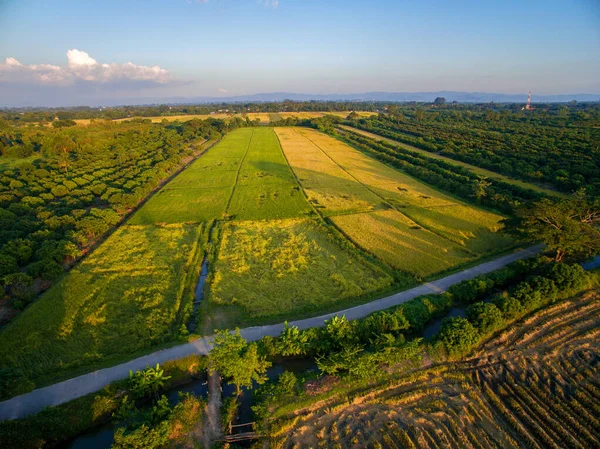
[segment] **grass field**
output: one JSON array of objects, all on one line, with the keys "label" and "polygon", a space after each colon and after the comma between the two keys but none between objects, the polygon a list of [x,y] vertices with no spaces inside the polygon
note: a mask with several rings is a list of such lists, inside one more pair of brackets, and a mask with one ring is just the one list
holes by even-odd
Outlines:
[{"label": "grass field", "polygon": [[339,127],[345,130],[373,139],[387,142],[434,159],[442,160],[448,163],[466,168],[475,173],[482,176],[500,180],[504,182],[550,195],[562,197],[567,196],[560,192],[534,184],[514,179],[498,173],[441,155],[387,138],[380,136],[376,134],[348,126],[340,125]]},{"label": "grass field", "polygon": [[311,129],[297,128],[276,128],[277,133],[287,157],[310,201],[324,216],[332,217],[332,221],[357,244],[395,268],[420,276],[428,276],[476,258],[488,252],[508,247],[511,243],[510,239],[499,234],[501,216],[463,203],[430,187],[351,148],[344,143]]},{"label": "grass field", "polygon": [[270,410],[268,427],[269,447],[286,448],[308,447],[355,448],[476,448],[481,449],[510,448],[591,448],[600,446],[600,416],[598,409],[600,402],[600,356],[598,349],[600,342],[600,297],[597,291],[555,305],[523,320],[489,341],[476,354],[457,363],[445,363],[406,370],[402,365],[390,370],[392,374],[376,383],[354,385],[341,382],[333,390],[311,399],[307,394],[300,397],[303,408],[293,409],[294,397],[277,409]]},{"label": "grass field", "polygon": [[222,218],[226,212],[228,202],[235,185],[240,164],[246,153],[252,137],[253,129],[245,128],[228,134],[216,145],[165,186],[146,203],[140,209],[129,222],[133,224],[199,222]]},{"label": "grass field", "polygon": [[191,297],[186,289],[193,288],[196,279],[187,276],[197,262],[202,228],[190,225],[175,224],[163,226],[122,226],[80,264],[14,320],[0,334],[0,358],[3,367],[18,368],[35,382],[40,378],[53,375],[60,370],[71,370],[83,366],[92,366],[97,362],[124,355],[153,346],[161,342],[184,323],[186,308],[191,308]]},{"label": "grass field", "polygon": [[[277,137],[272,128],[254,128],[252,133],[247,152],[240,167],[234,192],[227,212],[232,218],[245,220],[252,219],[266,219],[299,217],[310,213],[312,209],[303,195],[285,158]],[[247,130],[236,131],[242,132]]]},{"label": "grass field", "polygon": [[209,330],[235,325],[247,325],[294,318],[342,308],[358,296],[372,293],[390,286],[393,280],[390,276],[364,259],[358,252],[343,249],[322,224],[312,219],[289,219],[285,220],[231,222],[223,225],[222,236],[217,259],[211,267],[213,277],[208,294],[200,309],[201,327]]}]

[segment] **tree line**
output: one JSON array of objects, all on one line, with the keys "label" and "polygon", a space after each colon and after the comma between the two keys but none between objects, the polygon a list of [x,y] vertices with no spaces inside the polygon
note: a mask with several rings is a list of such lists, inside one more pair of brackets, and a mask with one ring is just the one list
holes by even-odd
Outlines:
[{"label": "tree line", "polygon": [[390,106],[387,113],[368,118],[353,119],[351,124],[361,129],[461,161],[519,179],[553,185],[557,190],[569,192],[585,186],[592,195],[600,195],[600,106],[596,104],[581,105],[557,105],[533,111],[515,111],[507,107],[482,109],[454,108],[447,106],[430,109]]}]

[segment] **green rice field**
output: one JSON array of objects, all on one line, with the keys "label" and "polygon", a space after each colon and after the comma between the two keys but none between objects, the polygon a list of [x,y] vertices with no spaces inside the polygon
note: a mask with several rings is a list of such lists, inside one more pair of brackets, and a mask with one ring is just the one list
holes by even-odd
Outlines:
[{"label": "green rice field", "polygon": [[19,369],[34,381],[53,375],[62,370],[69,371],[84,366],[94,366],[98,363],[149,348],[163,342],[189,318],[191,297],[197,274],[194,269],[202,255],[201,243],[202,226],[172,224],[161,226],[122,226],[88,257],[8,325],[0,334],[0,358],[2,366]]}]

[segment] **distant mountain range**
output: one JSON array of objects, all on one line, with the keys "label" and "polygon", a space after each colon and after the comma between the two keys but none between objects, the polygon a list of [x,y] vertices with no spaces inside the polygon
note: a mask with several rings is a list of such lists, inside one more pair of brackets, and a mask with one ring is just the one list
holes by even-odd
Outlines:
[{"label": "distant mountain range", "polygon": [[[131,97],[125,98],[121,97],[105,98],[101,102],[92,99],[76,103],[62,100],[39,99],[41,104],[33,104],[31,100],[17,101],[8,102],[4,104],[0,103],[0,107],[26,107],[47,106],[51,107],[84,105],[89,106],[149,105],[160,104],[183,104],[253,102],[279,102],[284,100],[305,101],[383,101],[406,102],[410,101],[423,102],[431,102],[437,97],[444,97],[448,102],[471,103],[525,103],[527,99],[527,93],[518,94],[448,91],[439,91],[435,92],[375,92],[340,94],[305,94],[284,92],[264,93],[223,97],[198,96],[194,97],[149,97],[139,98]],[[541,103],[568,102],[574,100],[581,102],[600,102],[600,94],[580,94],[532,95],[532,103]]]},{"label": "distant mountain range", "polygon": [[[521,94],[509,94],[474,92],[442,91],[435,92],[375,92],[340,94],[302,94],[285,92],[265,93],[225,97],[194,97],[190,98],[176,97],[161,100],[170,103],[202,103],[225,102],[276,102],[285,100],[304,101],[385,101],[406,102],[410,101],[423,102],[431,102],[437,97],[443,97],[449,102],[456,101],[460,103],[485,103],[489,102],[506,103],[518,103],[527,101],[527,93]],[[593,102],[600,101],[600,94],[560,94],[558,95],[532,95],[532,102],[568,102],[573,100],[585,102]]]}]

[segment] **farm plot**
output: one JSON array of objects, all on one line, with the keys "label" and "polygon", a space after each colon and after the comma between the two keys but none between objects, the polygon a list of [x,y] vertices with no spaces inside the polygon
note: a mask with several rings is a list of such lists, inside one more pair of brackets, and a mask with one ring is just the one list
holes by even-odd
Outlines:
[{"label": "farm plot", "polygon": [[157,344],[176,333],[189,315],[192,304],[190,293],[196,277],[189,276],[201,255],[200,240],[203,228],[191,225],[172,224],[163,226],[122,226],[87,258],[7,326],[0,335],[0,358],[3,368],[19,369],[27,378],[37,383],[40,378],[56,376],[58,371],[70,371],[104,362]]},{"label": "farm plot", "polygon": [[369,213],[341,215],[332,218],[333,222],[352,240],[362,247],[366,248],[387,263],[397,269],[413,273],[420,276],[427,276],[441,270],[447,269],[471,260],[472,254],[466,251],[464,247],[427,230],[396,210],[383,210]]},{"label": "farm plot", "polygon": [[129,221],[133,224],[199,222],[220,218],[225,214],[229,198],[235,185],[240,164],[248,150],[252,136],[253,130],[246,128],[227,134],[223,140],[212,148],[153,196]]},{"label": "farm plot", "polygon": [[474,355],[457,363],[445,363],[432,367],[414,370],[408,374],[395,373],[367,390],[364,385],[333,391],[324,397],[315,397],[312,405],[302,398],[304,410],[292,410],[293,399],[284,404],[281,411],[271,409],[270,446],[282,448],[304,447],[445,448],[591,448],[600,446],[600,388],[600,354],[598,350],[600,342],[600,294],[596,291],[556,305],[529,317],[491,340]]},{"label": "farm plot", "polygon": [[200,311],[203,329],[211,329],[236,325],[247,325],[311,315],[344,307],[357,297],[384,289],[392,284],[393,279],[379,268],[366,261],[357,251],[343,248],[319,222],[308,219],[289,219],[285,220],[231,222],[224,225],[218,257],[212,267],[213,277],[207,299],[202,303]]},{"label": "farm plot", "polygon": [[227,212],[230,217],[241,220],[252,219],[266,219],[299,217],[310,213],[312,209],[306,200],[284,156],[277,137],[271,128],[255,128],[247,152],[240,167],[236,185]]},{"label": "farm plot", "polygon": [[288,160],[299,179],[310,201],[324,216],[332,217],[332,221],[357,244],[392,266],[419,276],[428,276],[476,258],[488,252],[508,247],[512,241],[499,233],[501,216],[463,203],[428,186],[351,148],[345,144],[314,130],[301,128],[276,128],[277,132]]}]

